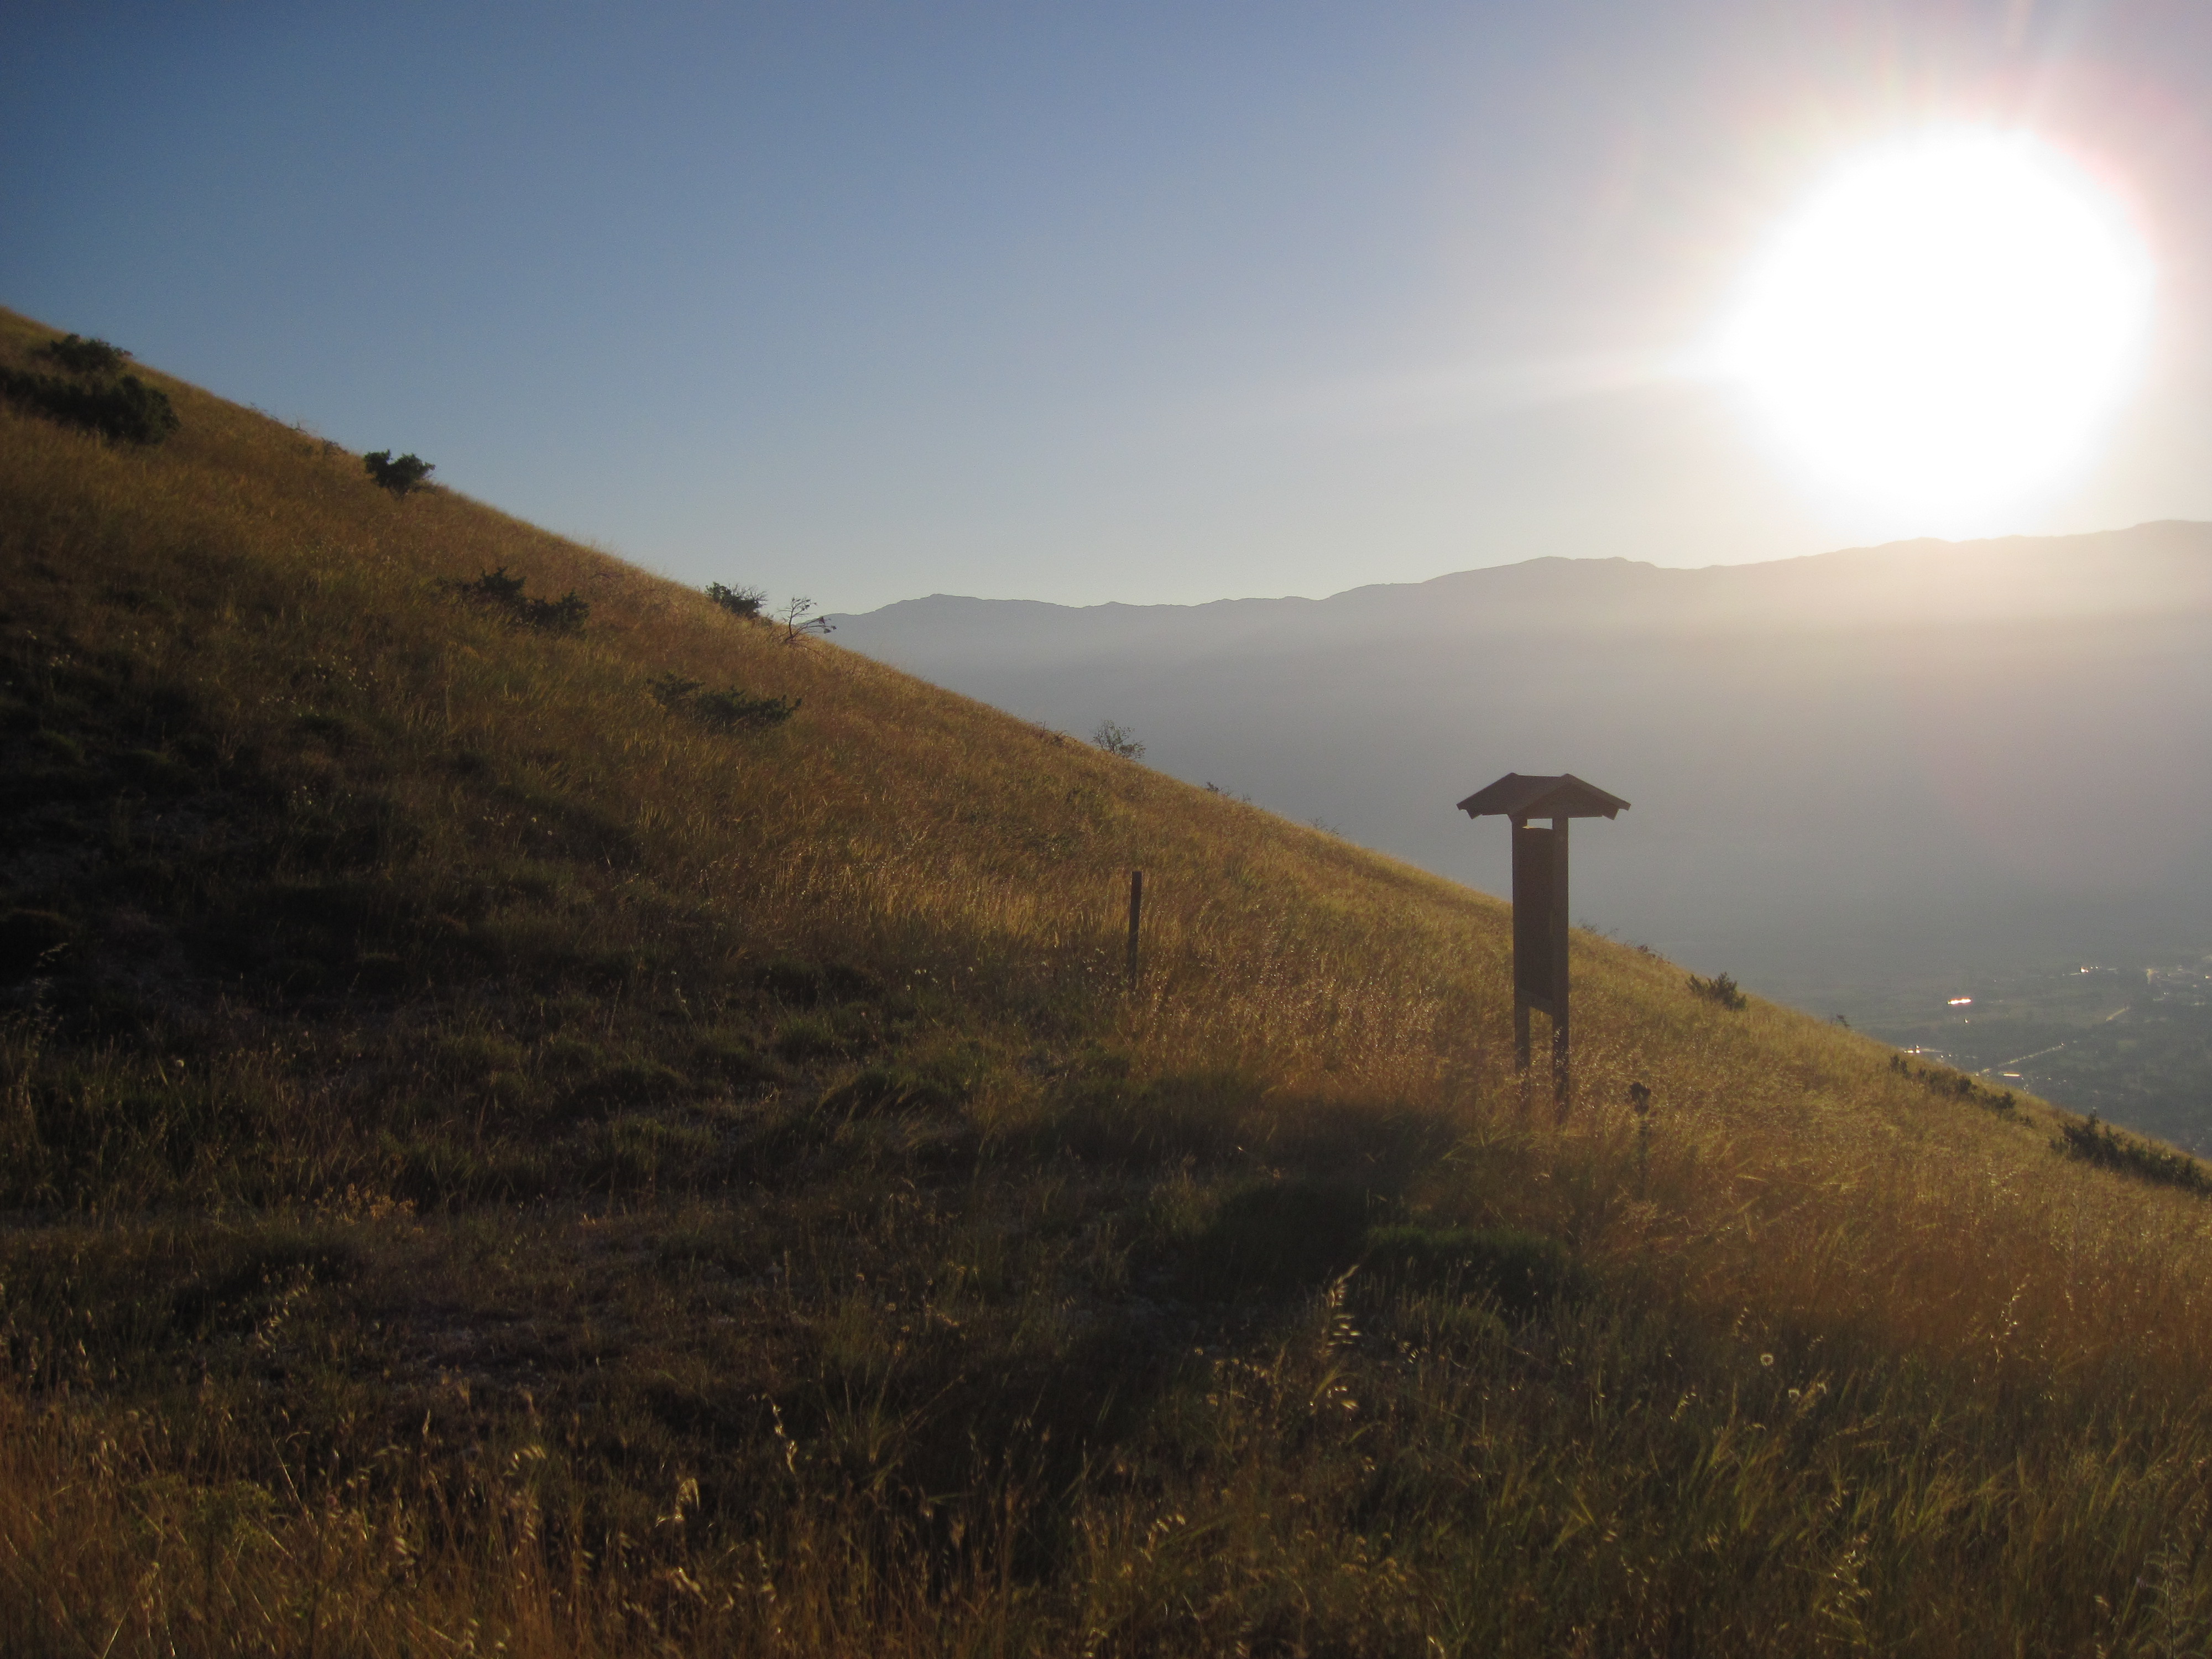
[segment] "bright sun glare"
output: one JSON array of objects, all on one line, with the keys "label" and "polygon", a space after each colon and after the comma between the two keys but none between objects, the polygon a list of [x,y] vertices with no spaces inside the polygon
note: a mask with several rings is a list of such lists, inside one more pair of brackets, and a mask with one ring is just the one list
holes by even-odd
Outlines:
[{"label": "bright sun glare", "polygon": [[2058,482],[2085,458],[2096,432],[2129,386],[2148,323],[2149,259],[2114,202],[2079,168],[2034,138],[1994,132],[1951,131],[1864,154],[1837,172],[1783,228],[1757,262],[1723,345],[1724,368],[1744,382],[1778,435],[1824,479],[1875,503],[1937,519],[2002,505]]}]

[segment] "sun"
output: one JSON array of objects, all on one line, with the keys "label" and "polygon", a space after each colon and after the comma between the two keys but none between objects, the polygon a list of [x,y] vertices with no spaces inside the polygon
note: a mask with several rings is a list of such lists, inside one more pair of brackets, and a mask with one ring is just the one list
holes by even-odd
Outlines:
[{"label": "sun", "polygon": [[2003,505],[2057,486],[2081,465],[2133,378],[2148,325],[2152,271],[2148,254],[2112,198],[2061,153],[2026,134],[1948,130],[1859,155],[1836,171],[1780,228],[1754,264],[1721,345],[1723,370],[1744,386],[1764,426],[1826,483],[1872,503],[1938,520]]}]

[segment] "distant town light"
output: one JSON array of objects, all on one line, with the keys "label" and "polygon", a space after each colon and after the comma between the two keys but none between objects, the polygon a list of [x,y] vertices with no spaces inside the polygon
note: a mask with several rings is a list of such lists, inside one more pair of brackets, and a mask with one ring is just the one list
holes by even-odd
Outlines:
[{"label": "distant town light", "polygon": [[1961,996],[1950,999],[1948,1006],[1970,1006],[1973,999],[1970,996]]}]

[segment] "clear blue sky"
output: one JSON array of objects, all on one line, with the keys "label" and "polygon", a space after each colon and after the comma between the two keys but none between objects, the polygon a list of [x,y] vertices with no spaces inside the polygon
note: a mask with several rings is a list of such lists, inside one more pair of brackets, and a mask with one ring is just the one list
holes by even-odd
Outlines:
[{"label": "clear blue sky", "polygon": [[2212,514],[2211,225],[2212,9],[2197,4],[1547,0],[1546,4],[1219,3],[585,6],[40,5],[16,0],[0,49],[0,301],[361,447],[418,451],[450,485],[686,579],[750,581],[849,611],[936,590],[1091,603],[1332,591],[1552,552],[1692,563],[1786,556],[1921,529],[1820,498],[1774,462],[1724,391],[1668,367],[1712,325],[1758,240],[1839,151],[1920,122],[1994,117],[2081,149],[2126,192],[2159,261],[2152,368],[2100,466],[2075,487],[1978,530],[2078,529]]}]

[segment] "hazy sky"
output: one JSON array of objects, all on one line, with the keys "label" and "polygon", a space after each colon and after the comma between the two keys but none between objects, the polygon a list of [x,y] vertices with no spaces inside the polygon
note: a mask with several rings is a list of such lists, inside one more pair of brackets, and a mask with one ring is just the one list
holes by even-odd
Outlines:
[{"label": "hazy sky", "polygon": [[[750,581],[851,611],[936,590],[1081,602],[1310,593],[1557,552],[1698,563],[1778,556],[1917,532],[2084,529],[2212,514],[2212,6],[1979,3],[1212,3],[429,7],[15,3],[0,47],[0,304],[128,346],[145,360],[358,447],[418,451],[453,487],[691,580]],[[2155,260],[2157,303],[2146,371],[2093,468],[1973,523],[1936,526],[1826,495],[1778,456],[1729,388],[1680,368],[1719,324],[1760,241],[1840,155],[1917,126],[1963,120],[2028,129],[2073,155],[2117,192]]]}]

